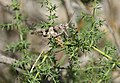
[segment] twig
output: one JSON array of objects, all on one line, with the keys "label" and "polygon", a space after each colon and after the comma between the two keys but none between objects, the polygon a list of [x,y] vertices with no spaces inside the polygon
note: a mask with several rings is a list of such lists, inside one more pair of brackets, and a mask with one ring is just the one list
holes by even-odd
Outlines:
[{"label": "twig", "polygon": [[0,54],[0,63],[3,63],[11,65],[17,61],[17,60],[9,57],[3,56],[5,55]]},{"label": "twig", "polygon": [[76,7],[79,8],[85,12],[87,14],[92,15],[92,14],[86,7],[82,2],[81,0],[75,0],[76,4],[80,6]]},{"label": "twig", "polygon": [[114,59],[100,50],[93,46],[92,47],[93,49],[101,54],[107,58],[111,60],[112,60]]},{"label": "twig", "polygon": [[[70,23],[70,27],[74,22],[75,26],[77,26],[76,19],[75,21],[74,11],[72,7],[71,2],[70,0],[63,0],[64,2],[64,4],[68,18],[68,24],[70,22],[72,23]],[[71,22],[71,18],[72,18],[72,22]]]},{"label": "twig", "polygon": [[36,60],[32,67],[30,71],[30,73],[32,73],[34,68],[41,56],[43,52],[44,51],[42,51]]},{"label": "twig", "polygon": [[[6,64],[11,65],[16,62],[19,61],[10,57],[8,57],[0,53],[0,63],[2,63]],[[16,70],[20,73],[24,73],[25,71],[19,68],[15,68],[15,70]]]}]

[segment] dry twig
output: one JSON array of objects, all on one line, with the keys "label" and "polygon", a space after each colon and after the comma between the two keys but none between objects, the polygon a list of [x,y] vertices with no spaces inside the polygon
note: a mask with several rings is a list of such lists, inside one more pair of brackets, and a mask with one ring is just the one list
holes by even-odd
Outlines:
[{"label": "dry twig", "polygon": [[17,60],[9,57],[3,56],[5,55],[0,54],[0,63],[10,64],[10,65],[17,61]]}]

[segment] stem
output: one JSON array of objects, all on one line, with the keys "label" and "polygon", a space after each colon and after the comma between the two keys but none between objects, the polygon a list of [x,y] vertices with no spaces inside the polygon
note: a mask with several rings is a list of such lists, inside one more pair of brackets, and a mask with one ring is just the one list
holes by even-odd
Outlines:
[{"label": "stem", "polygon": [[43,52],[44,51],[42,51],[36,60],[32,67],[30,71],[30,73],[32,73],[34,68],[41,56]]},{"label": "stem", "polygon": [[101,83],[102,80],[101,79],[96,83]]},{"label": "stem", "polygon": [[42,63],[46,60],[47,56],[48,55],[44,55],[44,57],[41,63]]},{"label": "stem", "polygon": [[92,48],[104,56],[109,59],[112,60],[112,57],[111,57],[100,50],[93,46],[92,47]]}]

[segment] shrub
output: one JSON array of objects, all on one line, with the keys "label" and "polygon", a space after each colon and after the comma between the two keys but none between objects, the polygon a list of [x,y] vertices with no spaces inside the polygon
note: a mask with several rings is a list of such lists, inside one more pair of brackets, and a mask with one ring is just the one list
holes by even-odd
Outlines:
[{"label": "shrub", "polygon": [[[23,18],[19,12],[19,4],[15,1],[17,0],[13,0],[13,4],[12,6],[15,12],[15,17],[13,23],[11,23],[11,27],[16,27],[18,30],[20,34],[20,39],[18,42],[8,46],[6,50],[12,52],[12,53],[19,52],[21,53],[22,57],[21,59],[12,65],[15,70],[19,69],[23,71],[18,75],[22,83],[73,83],[107,83],[112,82],[112,71],[117,69],[118,68],[120,63],[117,56],[115,47],[110,44],[110,43],[106,42],[105,46],[103,48],[99,47],[98,42],[103,39],[104,39],[104,33],[99,30],[98,27],[102,26],[102,25],[104,21],[101,20],[95,17],[96,15],[96,11],[98,10],[96,0],[94,2],[95,4],[94,11],[93,15],[89,15],[84,13],[85,12],[81,13],[82,18],[84,22],[84,27],[83,25],[82,30],[78,31],[73,27],[68,24],[58,25],[62,27],[63,28],[58,29],[58,28],[57,24],[55,27],[55,20],[57,17],[55,12],[57,7],[48,0],[45,0],[41,3],[45,5],[47,9],[49,14],[48,18],[49,22],[45,22],[41,24],[35,25],[40,27],[42,34],[42,29],[46,29],[48,32],[51,27],[55,28],[54,29],[60,30],[53,33],[55,34],[49,33],[51,34],[43,34],[43,36],[47,36],[49,40],[50,49],[46,52],[44,50],[38,55],[30,52],[29,49],[29,44],[27,40],[26,39],[26,34],[30,31],[28,26],[27,28],[27,26],[23,24],[24,16]],[[91,58],[87,64],[83,67],[80,66],[81,61],[79,60],[80,56],[79,52],[85,53],[89,53],[90,54],[93,50],[99,53],[100,58],[99,56],[97,59]],[[62,51],[66,54],[63,55],[68,58],[68,65],[66,66],[62,66],[62,61],[57,61],[55,57],[55,55],[58,51]],[[38,31],[33,31],[35,35],[41,33]],[[64,76],[63,73],[67,73]],[[10,25],[6,25],[7,27]]]}]

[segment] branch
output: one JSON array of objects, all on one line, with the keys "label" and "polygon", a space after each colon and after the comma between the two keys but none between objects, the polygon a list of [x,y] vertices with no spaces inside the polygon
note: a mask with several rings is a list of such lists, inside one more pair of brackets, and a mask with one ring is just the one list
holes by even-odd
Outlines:
[{"label": "branch", "polygon": [[[63,0],[64,2],[64,4],[66,11],[68,17],[68,23],[70,23],[70,26],[74,23],[76,27],[77,25],[75,18],[74,11],[71,4],[71,0]],[[69,21],[72,21],[71,24]],[[71,19],[72,19],[73,20],[71,20]]]},{"label": "branch", "polygon": [[73,6],[77,6],[75,7],[79,8],[87,14],[90,15],[92,15],[91,11],[87,9],[85,5],[83,4],[81,0],[75,0],[75,5]]},{"label": "branch", "polygon": [[[7,57],[4,55],[0,54],[0,63],[2,63],[6,64],[11,65],[17,61],[18,60],[8,57]],[[19,68],[15,68],[15,70],[16,70],[20,73],[24,73],[25,71]]]},{"label": "branch", "polygon": [[0,63],[10,64],[11,65],[15,62],[18,60],[8,57],[4,56],[5,55],[0,54]]}]

